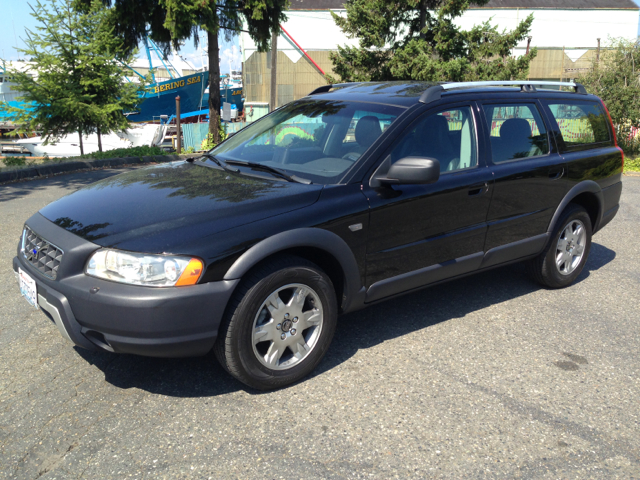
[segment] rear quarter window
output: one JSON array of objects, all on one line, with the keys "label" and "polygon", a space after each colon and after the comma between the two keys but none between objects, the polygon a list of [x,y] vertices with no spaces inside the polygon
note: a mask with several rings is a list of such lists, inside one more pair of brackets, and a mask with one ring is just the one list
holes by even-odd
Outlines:
[{"label": "rear quarter window", "polygon": [[552,115],[556,121],[561,135],[560,142],[563,151],[579,150],[599,146],[612,142],[606,113],[600,104],[595,102],[565,102],[563,103],[547,103]]}]

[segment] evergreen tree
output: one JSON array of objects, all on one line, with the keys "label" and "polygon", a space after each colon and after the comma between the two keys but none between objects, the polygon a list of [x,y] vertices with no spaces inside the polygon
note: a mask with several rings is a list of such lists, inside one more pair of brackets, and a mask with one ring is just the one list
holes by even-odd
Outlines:
[{"label": "evergreen tree", "polygon": [[[209,66],[209,103],[210,133],[216,144],[220,142],[219,115],[221,104],[220,93],[219,45],[218,38],[221,31],[229,41],[233,36],[245,29],[256,43],[259,51],[265,51],[269,49],[272,30],[278,30],[280,23],[286,20],[284,12],[289,7],[289,0],[102,0],[105,5],[111,6],[111,23],[114,27],[114,33],[124,40],[127,47],[132,51],[146,34],[167,53],[171,47],[179,50],[182,42],[192,38],[197,47],[199,30],[207,31]],[[74,0],[76,7],[85,10],[92,0]]]},{"label": "evergreen tree", "polygon": [[79,132],[81,155],[83,151],[82,135],[94,133],[100,134],[126,130],[128,122],[121,112],[134,109],[144,89],[144,84],[127,83],[122,65],[132,61],[132,54],[124,51],[122,41],[112,35],[113,28],[107,22],[108,13],[99,1],[94,0],[86,12],[77,12],[72,7],[72,0],[50,0],[48,6],[38,0],[32,8],[32,16],[39,22],[34,31],[26,30],[25,48],[18,50],[28,59],[29,67],[26,71],[9,71],[18,90],[24,93],[21,100],[29,104],[29,108],[8,107],[0,105],[23,132],[41,130],[46,141],[72,133]]},{"label": "evergreen tree", "polygon": [[[442,81],[505,80],[526,78],[530,62],[538,53],[535,48],[525,55],[518,58],[511,57],[511,51],[529,32],[533,19],[531,15],[510,32],[500,32],[487,21],[467,31],[461,30],[453,21],[467,10],[471,2],[467,0],[407,0],[400,2],[393,0],[347,0],[345,5],[347,12],[346,18],[332,13],[337,24],[348,36],[359,40],[359,47],[342,46],[331,56],[335,72],[345,81],[408,80]],[[474,0],[475,5],[485,5],[489,0]]]}]

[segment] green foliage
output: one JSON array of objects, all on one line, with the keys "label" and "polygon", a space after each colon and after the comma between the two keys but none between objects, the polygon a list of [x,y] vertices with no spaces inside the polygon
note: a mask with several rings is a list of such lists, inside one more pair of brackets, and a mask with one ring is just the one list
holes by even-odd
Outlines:
[{"label": "green foliage", "polygon": [[27,157],[21,156],[11,157],[3,157],[1,161],[7,167],[15,168],[16,167],[30,166],[36,163],[42,164],[53,163],[62,163],[90,159],[103,159],[118,158],[154,156],[168,155],[165,151],[159,147],[141,146],[135,147],[110,150],[102,152],[97,151],[83,156],[65,157],[43,157],[40,161]]},{"label": "green foliage", "polygon": [[638,135],[633,135],[632,133],[621,131],[626,129],[617,129],[617,142],[619,147],[623,150],[626,155],[636,156],[640,155],[640,139]]},{"label": "green foliage", "polygon": [[627,157],[625,159],[624,171],[640,172],[640,157],[631,158]]},{"label": "green foliage", "polygon": [[201,150],[208,151],[212,149],[227,138],[227,134],[225,132],[221,122],[218,117],[218,135],[219,141],[217,142],[213,133],[209,132],[201,144]]},{"label": "green foliage", "polygon": [[5,165],[6,166],[12,166],[10,167],[22,166],[26,165],[26,161],[25,157],[21,156],[7,156],[9,157],[5,157],[1,160]]},{"label": "green foliage", "polygon": [[598,63],[594,57],[592,70],[580,76],[577,80],[584,85],[588,92],[599,96],[605,102],[617,131],[618,143],[626,153],[633,154],[640,152],[640,145],[634,134],[635,129],[640,128],[640,82],[639,78],[640,70],[636,71],[636,64],[640,65],[640,41],[631,41],[619,38],[609,40],[608,45],[611,49],[603,50]]},{"label": "green foliage", "polygon": [[[528,35],[533,19],[533,14],[526,18],[511,32],[500,32],[487,21],[467,31],[462,30],[453,23],[469,6],[469,0],[407,0],[403,2],[392,0],[348,0],[345,5],[347,12],[346,18],[332,13],[336,23],[348,36],[359,40],[359,47],[343,46],[330,55],[336,73],[345,81],[417,80],[430,81],[458,81],[522,79],[527,77],[530,61],[538,54],[535,48],[530,50],[529,54],[516,58],[511,57],[511,50]],[[486,4],[488,0],[479,0],[472,2],[481,5]]]},{"label": "green foliage", "polygon": [[116,149],[101,152],[94,152],[86,156],[85,158],[101,159],[115,158],[136,157],[151,156],[166,155],[166,152],[162,148],[155,146],[154,147],[148,146],[140,146],[136,147]]},{"label": "green foliage", "polygon": [[93,0],[85,14],[72,10],[72,0],[50,0],[48,6],[38,0],[32,8],[32,15],[38,23],[34,31],[26,30],[25,48],[17,49],[29,59],[31,67],[28,71],[7,71],[17,85],[15,89],[25,93],[20,99],[31,105],[31,108],[0,106],[19,127],[19,132],[40,130],[47,141],[75,132],[106,134],[115,131],[124,131],[128,126],[127,118],[122,115],[123,110],[134,110],[145,84],[126,83],[125,72],[120,62],[127,63],[132,61],[133,55],[124,53],[122,41],[115,37],[107,19],[108,13],[97,0]]}]

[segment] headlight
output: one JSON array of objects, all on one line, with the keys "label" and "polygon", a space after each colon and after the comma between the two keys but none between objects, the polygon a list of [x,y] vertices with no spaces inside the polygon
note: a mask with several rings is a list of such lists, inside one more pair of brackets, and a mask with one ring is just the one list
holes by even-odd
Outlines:
[{"label": "headlight", "polygon": [[85,271],[87,275],[122,283],[138,285],[163,287],[168,286],[183,286],[196,284],[203,272],[203,264],[201,260],[187,257],[143,254],[107,249],[102,249],[95,252],[90,258]]}]

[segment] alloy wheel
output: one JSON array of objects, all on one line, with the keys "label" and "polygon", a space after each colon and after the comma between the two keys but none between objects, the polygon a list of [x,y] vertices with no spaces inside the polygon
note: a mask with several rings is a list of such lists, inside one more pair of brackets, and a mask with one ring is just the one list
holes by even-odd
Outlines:
[{"label": "alloy wheel", "polygon": [[323,324],[323,313],[322,304],[317,293],[307,285],[301,284],[289,284],[279,288],[268,296],[262,304],[253,322],[252,335],[253,352],[262,365],[274,370],[283,370],[291,368],[304,360],[318,343]]},{"label": "alloy wheel", "polygon": [[569,275],[573,273],[580,264],[584,255],[587,235],[584,224],[579,220],[574,219],[567,224],[560,235],[557,243],[556,252],[556,265],[560,274],[565,275]]}]

